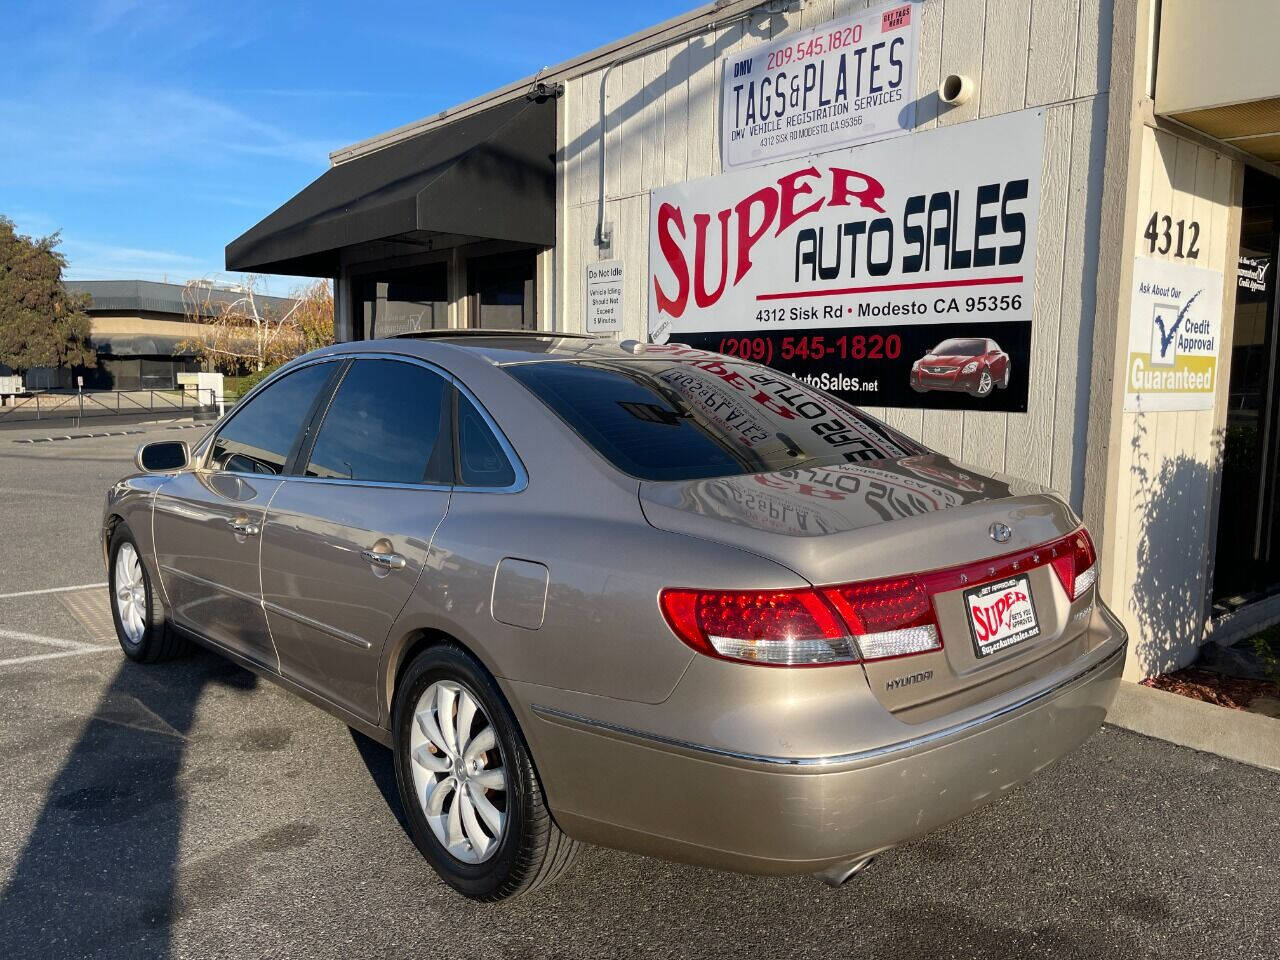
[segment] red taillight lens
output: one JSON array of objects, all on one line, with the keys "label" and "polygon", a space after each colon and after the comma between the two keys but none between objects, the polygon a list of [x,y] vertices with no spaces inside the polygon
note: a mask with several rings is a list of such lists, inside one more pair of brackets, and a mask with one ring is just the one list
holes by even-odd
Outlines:
[{"label": "red taillight lens", "polygon": [[660,605],[672,630],[688,645],[706,655],[779,666],[856,662],[858,656],[845,629],[826,602],[814,590],[722,591],[667,589],[660,594]]},{"label": "red taillight lens", "polygon": [[1083,527],[1062,542],[1057,556],[1053,557],[1050,562],[1070,600],[1078,599],[1097,580],[1096,552],[1087,532]]},{"label": "red taillight lens", "polygon": [[824,665],[888,659],[941,650],[943,646],[932,596],[990,582],[1044,564],[1047,558],[1071,600],[1079,599],[1097,580],[1097,557],[1088,532],[1082,527],[1068,537],[990,560],[923,573],[812,589],[745,591],[665,589],[659,597],[660,606],[672,630],[690,647],[708,656],[774,666]]},{"label": "red taillight lens", "polygon": [[660,596],[660,606],[674,633],[697,651],[715,657],[780,666],[836,664],[904,656],[942,648],[931,601],[919,580],[911,576],[813,590],[725,591],[667,589]]},{"label": "red taillight lens", "polygon": [[862,656],[866,661],[905,656],[941,649],[942,645],[931,600],[919,578],[909,576],[824,588],[823,593],[850,626]]}]

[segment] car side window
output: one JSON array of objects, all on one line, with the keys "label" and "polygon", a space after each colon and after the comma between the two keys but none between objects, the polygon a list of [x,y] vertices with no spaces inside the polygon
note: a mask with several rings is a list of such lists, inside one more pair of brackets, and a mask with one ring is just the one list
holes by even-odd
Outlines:
[{"label": "car side window", "polygon": [[306,476],[390,483],[452,483],[451,431],[441,427],[448,422],[447,381],[438,374],[415,364],[393,360],[359,359],[352,364],[338,388],[318,432],[306,469]]},{"label": "car side window", "polygon": [[508,487],[515,483],[516,477],[515,471],[500,443],[483,416],[471,401],[460,391],[457,395],[458,466],[460,483],[466,486],[483,487]]},{"label": "car side window", "polygon": [[217,435],[212,446],[209,466],[217,470],[275,475],[283,472],[300,429],[311,415],[313,405],[334,371],[334,362],[323,362],[304,367],[281,378],[253,396],[243,407],[239,407]]}]

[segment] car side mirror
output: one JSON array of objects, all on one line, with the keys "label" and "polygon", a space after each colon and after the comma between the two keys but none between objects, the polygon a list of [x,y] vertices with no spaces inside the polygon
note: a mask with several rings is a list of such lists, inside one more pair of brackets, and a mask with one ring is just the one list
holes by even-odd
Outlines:
[{"label": "car side mirror", "polygon": [[190,458],[188,443],[180,440],[161,440],[143,444],[136,451],[134,461],[140,471],[155,473],[165,472],[182,469],[188,465]]}]

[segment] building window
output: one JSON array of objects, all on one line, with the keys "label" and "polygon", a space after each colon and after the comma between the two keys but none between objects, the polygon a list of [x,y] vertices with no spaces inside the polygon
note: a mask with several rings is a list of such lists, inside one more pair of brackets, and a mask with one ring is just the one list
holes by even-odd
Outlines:
[{"label": "building window", "polygon": [[470,327],[483,329],[537,329],[535,277],[537,252],[531,249],[514,253],[471,258],[467,263]]},{"label": "building window", "polygon": [[355,317],[360,328],[357,338],[373,339],[411,332],[448,328],[447,264],[440,262],[411,268],[383,271],[364,277],[354,277]]}]

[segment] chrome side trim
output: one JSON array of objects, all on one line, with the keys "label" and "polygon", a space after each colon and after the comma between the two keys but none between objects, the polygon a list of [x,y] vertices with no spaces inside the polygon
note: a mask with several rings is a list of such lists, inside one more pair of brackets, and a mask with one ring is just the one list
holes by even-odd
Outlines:
[{"label": "chrome side trim", "polygon": [[1054,685],[992,711],[959,724],[917,737],[870,749],[839,755],[793,758],[739,752],[686,741],[599,720],[537,704],[531,704],[531,710],[539,717],[550,722],[577,724],[640,740],[677,748],[741,761],[793,767],[820,767],[841,765],[880,758],[909,751],[943,740],[958,736],[1052,697],[1064,689],[1084,680],[1094,673],[1107,667],[1124,654],[1126,643],[1102,659]]},{"label": "chrome side trim", "polygon": [[260,598],[239,590],[212,581],[189,572],[183,571],[168,565],[161,565],[160,569],[164,572],[200,586],[223,593],[256,606],[260,604]]},{"label": "chrome side trim", "polygon": [[368,649],[372,646],[371,642],[360,637],[346,632],[264,599],[261,604],[268,613],[273,613],[344,642],[363,649]]},{"label": "chrome side trim", "polygon": [[[444,484],[359,480],[345,478],[291,475],[280,475],[276,478],[283,482],[297,482],[340,486],[395,489],[407,489],[432,492],[449,492],[455,488],[450,485]],[[218,471],[219,473],[239,475],[249,477],[258,475],[248,474],[241,474],[234,471]]]}]

